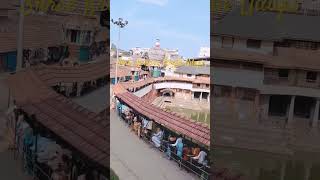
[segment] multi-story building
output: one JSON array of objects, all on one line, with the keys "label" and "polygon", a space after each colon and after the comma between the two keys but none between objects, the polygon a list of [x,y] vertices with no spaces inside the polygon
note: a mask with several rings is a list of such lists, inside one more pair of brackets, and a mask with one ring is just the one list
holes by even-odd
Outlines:
[{"label": "multi-story building", "polygon": [[[307,16],[295,14],[283,14],[280,23],[277,19],[277,13],[270,12],[256,13],[252,16],[240,16],[239,10],[237,8],[216,24],[212,34],[213,78],[214,85],[213,90],[214,102],[213,106],[214,128],[214,143],[217,147],[221,146],[288,155],[290,159],[296,160],[303,157],[304,170],[306,179],[311,178],[310,171],[319,160],[301,155],[307,153],[320,153],[320,144],[318,140],[320,136],[319,112],[320,108],[320,64],[318,60],[320,53],[320,37],[318,33],[320,26],[314,23],[320,20],[320,16]],[[281,177],[291,172],[281,171]]]},{"label": "multi-story building", "polygon": [[[20,6],[19,1],[1,1],[0,10],[1,31],[0,36],[1,45],[0,50],[0,68],[3,71],[14,71],[17,64],[17,45],[18,41],[22,41],[23,53],[23,67],[27,61],[31,64],[40,62],[53,63],[62,62],[63,59],[68,59],[79,63],[89,61],[102,54],[106,54],[109,41],[108,33],[109,23],[106,19],[108,19],[108,12],[106,4],[101,4],[102,1],[94,0],[92,6],[87,6],[84,0],[75,3],[71,9],[64,8],[70,2],[67,0],[55,2],[64,4],[60,10],[54,9],[57,3],[50,7],[39,10],[36,6],[35,1],[25,1],[25,13],[24,18],[19,18],[20,10]],[[23,35],[21,39],[17,36],[19,28],[19,23],[23,23]],[[51,1],[43,1],[43,3],[47,3]],[[92,7],[92,10],[87,7]]]}]

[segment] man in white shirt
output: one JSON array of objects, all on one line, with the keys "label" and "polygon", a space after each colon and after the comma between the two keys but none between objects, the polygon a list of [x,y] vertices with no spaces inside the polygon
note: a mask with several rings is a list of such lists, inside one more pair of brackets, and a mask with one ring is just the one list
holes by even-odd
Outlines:
[{"label": "man in white shirt", "polygon": [[198,154],[198,156],[194,157],[192,157],[194,160],[198,160],[198,163],[202,165],[206,165],[205,160],[205,159],[207,155],[207,153],[203,150],[199,152],[201,153]]}]

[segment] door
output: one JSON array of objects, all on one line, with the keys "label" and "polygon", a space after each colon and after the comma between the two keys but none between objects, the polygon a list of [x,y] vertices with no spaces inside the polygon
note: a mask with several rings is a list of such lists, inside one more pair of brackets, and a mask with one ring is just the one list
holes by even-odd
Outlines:
[{"label": "door", "polygon": [[7,71],[7,55],[3,54],[0,54],[0,73],[3,72]]},{"label": "door", "polygon": [[81,47],[80,50],[79,61],[82,62],[88,62],[89,58],[89,48],[87,47]]},{"label": "door", "polygon": [[7,54],[7,70],[11,72],[15,71],[16,70],[17,60],[17,56],[16,52],[11,52]]}]

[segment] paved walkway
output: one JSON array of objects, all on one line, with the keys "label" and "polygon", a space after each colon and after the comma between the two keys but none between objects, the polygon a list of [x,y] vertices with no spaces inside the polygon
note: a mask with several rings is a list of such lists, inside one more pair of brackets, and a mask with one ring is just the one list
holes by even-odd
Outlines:
[{"label": "paved walkway", "polygon": [[111,144],[110,150],[111,156],[111,167],[119,177],[122,180],[190,180],[197,180],[199,179],[192,174],[180,169],[176,163],[165,158],[163,153],[156,149],[151,147],[151,145],[146,143],[131,132],[126,126],[124,122],[120,121],[120,118],[117,116],[115,111],[111,110],[110,114],[111,134],[110,138]]},{"label": "paved walkway", "polygon": [[73,101],[79,104],[84,107],[93,112],[98,113],[107,108],[107,103],[108,105],[106,94],[107,96],[107,86],[104,86],[84,96],[73,98]]}]

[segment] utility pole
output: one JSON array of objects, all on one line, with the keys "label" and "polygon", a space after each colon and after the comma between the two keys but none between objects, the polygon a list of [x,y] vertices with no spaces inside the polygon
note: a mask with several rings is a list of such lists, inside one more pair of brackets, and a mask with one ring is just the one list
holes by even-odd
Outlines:
[{"label": "utility pole", "polygon": [[123,19],[121,18],[119,18],[118,21],[113,21],[115,20],[111,19],[111,22],[119,27],[118,34],[117,50],[117,57],[116,64],[115,79],[115,84],[117,84],[117,75],[118,67],[119,57],[119,53],[120,37],[120,32],[121,28],[124,28],[128,23],[128,21],[123,21]]},{"label": "utility pole", "polygon": [[24,22],[24,0],[20,0],[19,20],[18,30],[17,51],[17,60],[16,71],[18,71],[22,69],[23,53],[23,34],[24,26],[23,28]]}]

